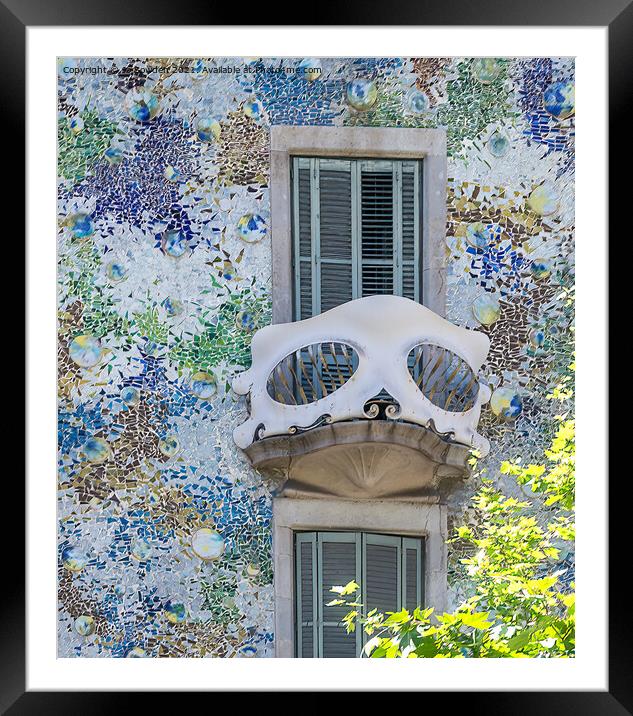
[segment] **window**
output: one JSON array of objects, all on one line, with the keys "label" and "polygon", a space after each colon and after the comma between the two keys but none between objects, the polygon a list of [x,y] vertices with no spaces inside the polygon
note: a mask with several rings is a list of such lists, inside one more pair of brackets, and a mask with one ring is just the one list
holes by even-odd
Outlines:
[{"label": "window", "polygon": [[412,609],[423,604],[424,539],[359,532],[299,532],[295,534],[296,620],[296,654],[303,658],[354,658],[359,656],[364,636],[361,629],[349,634],[340,621],[349,609],[345,606],[326,606],[336,595],[330,591],[332,586],[346,584],[353,580],[361,585],[363,607],[366,612],[374,608],[382,612],[397,611],[403,608]]},{"label": "window", "polygon": [[299,320],[313,316],[353,299],[376,294],[393,294],[422,301],[421,270],[421,206],[422,160],[352,159],[338,159],[319,157],[293,157],[291,174],[294,287],[294,319]]}]

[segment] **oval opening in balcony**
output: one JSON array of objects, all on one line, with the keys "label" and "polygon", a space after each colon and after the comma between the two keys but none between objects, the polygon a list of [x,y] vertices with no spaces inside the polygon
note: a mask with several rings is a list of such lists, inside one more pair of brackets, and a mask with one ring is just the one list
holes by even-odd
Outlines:
[{"label": "oval opening in balcony", "polygon": [[339,342],[323,342],[302,347],[287,356],[275,366],[267,381],[267,393],[276,402],[286,405],[303,405],[312,403],[333,393],[340,388],[351,378],[358,366],[358,355],[352,347]]},{"label": "oval opening in balcony", "polygon": [[414,347],[408,355],[407,362],[409,372],[419,389],[435,406],[450,412],[464,412],[472,408],[475,404],[479,389],[479,385],[477,377],[465,360],[450,351],[438,346],[427,344],[422,344]]}]

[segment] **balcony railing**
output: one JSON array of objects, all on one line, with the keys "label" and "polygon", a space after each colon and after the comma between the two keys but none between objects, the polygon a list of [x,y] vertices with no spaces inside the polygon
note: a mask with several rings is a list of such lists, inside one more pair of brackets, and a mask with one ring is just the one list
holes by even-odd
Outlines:
[{"label": "balcony railing", "polygon": [[249,395],[249,418],[233,432],[236,443],[243,448],[266,437],[297,434],[325,424],[343,421],[381,419],[402,421],[419,425],[433,431],[449,441],[472,447],[485,455],[489,447],[486,440],[476,432],[481,406],[490,399],[490,388],[479,381],[477,374],[489,351],[489,340],[484,334],[455,326],[423,306],[405,298],[381,295],[351,301],[315,317],[293,323],[268,326],[255,333],[252,345],[253,365],[234,380],[233,387],[238,394]]}]

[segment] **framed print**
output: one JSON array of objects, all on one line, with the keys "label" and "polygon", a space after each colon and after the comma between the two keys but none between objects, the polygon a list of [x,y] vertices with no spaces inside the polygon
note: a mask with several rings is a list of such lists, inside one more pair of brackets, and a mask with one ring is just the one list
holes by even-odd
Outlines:
[{"label": "framed print", "polygon": [[[607,170],[607,135],[621,137],[632,11],[624,2],[574,10],[555,2],[545,14],[517,3],[500,10],[486,3],[449,14],[439,4],[421,18],[405,7],[396,18],[367,8],[368,26],[301,27],[190,25],[192,8],[156,7],[149,26],[140,4],[103,8],[15,6],[3,3],[4,65],[17,68],[4,85],[10,136],[19,135],[23,105],[26,142],[27,369],[26,590],[13,574],[11,612],[26,616],[7,624],[3,706],[10,714],[42,710],[100,711],[154,691],[425,691],[510,712],[631,713],[624,610],[607,587]],[[611,550],[617,555],[625,521],[610,505]]]}]

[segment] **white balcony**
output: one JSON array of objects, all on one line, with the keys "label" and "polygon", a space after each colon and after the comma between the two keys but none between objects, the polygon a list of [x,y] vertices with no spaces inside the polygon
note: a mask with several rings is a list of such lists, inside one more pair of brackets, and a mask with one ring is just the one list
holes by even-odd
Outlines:
[{"label": "white balcony", "polygon": [[405,495],[423,497],[442,492],[453,478],[464,477],[467,456],[472,447],[484,456],[490,448],[487,440],[476,432],[482,406],[490,399],[490,390],[477,376],[490,348],[486,335],[453,325],[424,306],[402,297],[380,295],[354,300],[307,320],[268,326],[258,331],[252,340],[252,367],[234,379],[234,392],[247,396],[249,418],[233,432],[236,443],[259,469],[277,470],[287,481],[284,490],[313,495],[332,494],[349,497]]}]

